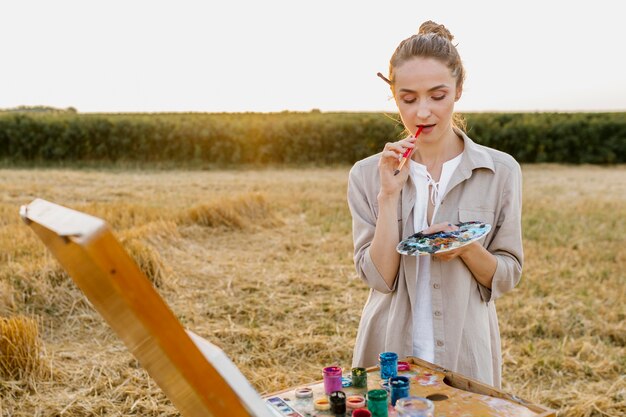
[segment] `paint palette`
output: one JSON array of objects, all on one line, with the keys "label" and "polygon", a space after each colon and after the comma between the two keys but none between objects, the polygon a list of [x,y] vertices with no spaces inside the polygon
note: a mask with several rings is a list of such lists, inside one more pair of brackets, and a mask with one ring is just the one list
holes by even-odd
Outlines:
[{"label": "paint palette", "polygon": [[[406,365],[397,374],[409,379],[409,395],[426,398],[434,402],[435,416],[460,417],[555,417],[555,411],[528,402],[513,395],[501,391],[495,388],[414,357],[405,358]],[[268,395],[265,400],[280,417],[336,417],[329,407],[321,408],[316,406],[316,401],[325,402],[328,406],[328,396],[325,394],[323,380],[305,385],[312,391],[312,395],[306,398],[299,398],[297,394],[300,388],[296,387]],[[352,416],[355,409],[365,407],[364,400],[370,390],[380,389],[383,384],[378,367],[367,368],[367,386],[361,388],[347,387],[342,389],[347,399],[345,417]],[[396,415],[396,410],[388,400],[388,415]],[[358,398],[359,405],[355,405]],[[351,397],[356,401],[351,402]]]},{"label": "paint palette", "polygon": [[485,236],[491,229],[491,225],[486,223],[475,221],[456,224],[458,230],[447,232],[439,232],[431,234],[425,234],[419,232],[398,243],[396,250],[401,254],[406,255],[426,255],[446,252],[452,250],[465,246]]}]

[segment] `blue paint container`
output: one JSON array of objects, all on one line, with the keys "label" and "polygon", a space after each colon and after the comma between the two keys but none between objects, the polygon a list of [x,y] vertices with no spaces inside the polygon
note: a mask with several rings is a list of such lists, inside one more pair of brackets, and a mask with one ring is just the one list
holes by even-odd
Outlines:
[{"label": "blue paint container", "polygon": [[397,376],[397,367],[398,357],[397,353],[393,352],[383,352],[379,354],[379,362],[381,379],[384,380]]},{"label": "blue paint container", "polygon": [[398,399],[404,398],[409,396],[410,386],[410,381],[408,377],[402,376],[397,376],[389,378],[389,382],[391,397],[391,402],[392,406],[395,406]]}]

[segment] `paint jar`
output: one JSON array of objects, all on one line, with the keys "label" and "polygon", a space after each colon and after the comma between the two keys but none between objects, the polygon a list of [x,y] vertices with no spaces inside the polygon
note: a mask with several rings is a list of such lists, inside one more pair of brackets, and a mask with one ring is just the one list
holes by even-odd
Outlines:
[{"label": "paint jar", "polygon": [[372,413],[367,409],[363,408],[359,408],[352,411],[352,417],[372,417]]},{"label": "paint jar", "polygon": [[360,395],[352,395],[347,397],[346,401],[346,405],[348,409],[353,409],[351,410],[362,408],[366,406],[366,401],[364,396]]},{"label": "paint jar", "polygon": [[398,414],[398,417],[434,417],[434,406],[433,402],[425,398],[410,396],[408,397],[398,399],[395,408]]},{"label": "paint jar", "polygon": [[329,401],[326,397],[322,397],[314,400],[314,406],[315,410],[324,411],[326,411],[330,409],[330,405]]},{"label": "paint jar", "polygon": [[295,401],[294,406],[300,413],[311,412],[313,408],[313,392],[312,388],[308,387],[303,387],[295,390],[295,397],[296,397]]},{"label": "paint jar", "polygon": [[368,391],[367,396],[367,408],[371,413],[373,417],[388,417],[387,391],[380,389],[377,389]]},{"label": "paint jar", "polygon": [[398,355],[394,352],[383,352],[379,354],[379,362],[381,379],[384,380],[397,376],[397,369]]},{"label": "paint jar", "polygon": [[330,394],[329,398],[330,404],[330,410],[332,414],[339,415],[345,415],[346,411],[346,394],[342,391],[335,391]]},{"label": "paint jar", "polygon": [[395,406],[398,399],[409,397],[410,382],[408,377],[402,376],[398,376],[389,378],[389,383],[391,394],[391,405]]},{"label": "paint jar", "polygon": [[367,372],[366,368],[356,367],[351,369],[352,379],[352,386],[355,388],[367,388]]},{"label": "paint jar", "polygon": [[331,366],[323,369],[323,380],[325,393],[328,395],[335,391],[341,391],[342,387],[342,368],[337,366]]},{"label": "paint jar", "polygon": [[295,394],[296,398],[302,399],[306,399],[314,397],[313,396],[313,392],[312,388],[308,387],[303,387],[295,390]]},{"label": "paint jar", "polygon": [[410,371],[410,365],[408,362],[400,361],[399,360],[397,368],[399,372],[402,371]]}]

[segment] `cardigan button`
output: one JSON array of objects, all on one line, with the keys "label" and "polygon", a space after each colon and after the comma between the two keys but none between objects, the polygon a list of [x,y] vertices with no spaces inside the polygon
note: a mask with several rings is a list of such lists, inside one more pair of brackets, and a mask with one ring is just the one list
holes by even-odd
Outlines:
[{"label": "cardigan button", "polygon": [[441,340],[437,340],[436,344],[438,345],[436,346],[442,347],[444,344],[445,343]]},{"label": "cardigan button", "polygon": [[435,311],[434,314],[436,316],[440,316],[442,315],[441,311]]},{"label": "cardigan button", "polygon": [[433,287],[434,289],[438,289],[440,288],[440,284],[436,283],[434,285],[433,283]]}]

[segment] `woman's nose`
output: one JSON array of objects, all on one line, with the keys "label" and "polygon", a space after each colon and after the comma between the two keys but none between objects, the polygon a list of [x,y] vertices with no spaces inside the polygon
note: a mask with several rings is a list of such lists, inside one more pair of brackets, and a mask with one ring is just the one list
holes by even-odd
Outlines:
[{"label": "woman's nose", "polygon": [[430,108],[426,100],[420,100],[422,101],[418,102],[416,112],[417,110],[416,116],[420,119],[427,119],[430,115],[431,113]]}]

